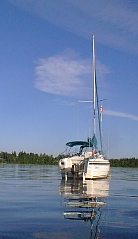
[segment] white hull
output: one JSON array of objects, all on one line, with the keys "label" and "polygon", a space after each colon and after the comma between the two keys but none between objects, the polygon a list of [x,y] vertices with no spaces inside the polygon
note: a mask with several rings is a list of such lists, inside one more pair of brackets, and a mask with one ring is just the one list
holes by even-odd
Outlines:
[{"label": "white hull", "polygon": [[[110,166],[109,160],[105,159],[104,159],[103,155],[97,154],[95,156],[87,158],[88,159],[82,158],[81,159],[83,160],[76,160],[76,163],[72,162],[71,158],[66,158],[61,160],[59,163],[60,168],[62,177],[63,178],[67,179],[68,178],[83,178],[84,180],[87,179],[94,179],[107,178],[109,174]],[[78,158],[80,158],[79,156]]]},{"label": "white hull", "polygon": [[94,159],[88,159],[85,161],[84,170],[84,179],[94,179],[107,178],[109,175],[110,165],[109,160],[98,158]]}]

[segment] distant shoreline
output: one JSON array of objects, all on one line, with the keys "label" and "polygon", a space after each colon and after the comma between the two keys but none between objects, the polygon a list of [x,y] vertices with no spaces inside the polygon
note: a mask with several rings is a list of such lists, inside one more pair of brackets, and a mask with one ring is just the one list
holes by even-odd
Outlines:
[{"label": "distant shoreline", "polygon": [[[56,158],[52,155],[48,155],[44,153],[38,154],[33,153],[19,152],[19,154],[18,155],[15,151],[11,153],[5,152],[0,152],[0,163],[13,164],[21,164],[46,165],[58,165],[59,160],[64,157],[60,155],[59,154]],[[138,168],[138,159],[134,157],[130,158],[126,158],[114,159],[109,159],[111,168],[112,167],[127,167]]]}]

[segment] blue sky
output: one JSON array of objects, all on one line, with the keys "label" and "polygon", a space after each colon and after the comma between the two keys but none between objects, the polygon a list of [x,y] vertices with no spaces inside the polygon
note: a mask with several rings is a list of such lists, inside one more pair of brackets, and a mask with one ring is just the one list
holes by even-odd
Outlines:
[{"label": "blue sky", "polygon": [[0,150],[10,152],[14,151],[18,152],[22,150],[28,152],[52,154],[56,156],[64,151],[66,142],[74,140],[86,140],[88,136],[91,136],[93,131],[92,120],[92,109],[91,104],[87,104],[79,103],[78,100],[92,100],[92,32],[95,32],[97,75],[99,99],[108,99],[102,103],[104,108],[102,125],[103,137],[103,142],[105,153],[109,158],[138,157],[138,103],[138,29],[137,25],[138,19],[138,2],[135,0],[103,0],[0,0],[0,20],[1,24],[0,31],[0,119]]}]

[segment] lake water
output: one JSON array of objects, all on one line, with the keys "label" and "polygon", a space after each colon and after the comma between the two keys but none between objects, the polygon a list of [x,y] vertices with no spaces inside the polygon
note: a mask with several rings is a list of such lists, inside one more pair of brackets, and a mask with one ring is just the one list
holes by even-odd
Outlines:
[{"label": "lake water", "polygon": [[12,165],[0,164],[0,239],[42,239],[46,238],[53,239],[61,238],[68,239],[106,239],[128,238],[134,239],[138,238],[138,170],[129,168],[111,168],[110,172],[111,176],[108,179],[102,180],[89,181],[84,183],[75,181],[62,181],[59,170],[57,166],[20,165]]}]

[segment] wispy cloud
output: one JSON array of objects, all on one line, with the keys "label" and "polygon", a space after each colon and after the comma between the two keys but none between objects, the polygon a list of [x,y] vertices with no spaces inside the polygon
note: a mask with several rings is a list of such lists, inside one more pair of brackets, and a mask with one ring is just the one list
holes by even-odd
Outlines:
[{"label": "wispy cloud", "polygon": [[49,57],[44,59],[40,59],[38,62],[38,66],[36,66],[36,73],[37,77],[35,83],[36,88],[37,88],[42,91],[59,95],[71,96],[75,96],[77,93],[77,96],[81,95],[83,89],[84,92],[88,90],[86,85],[86,81],[85,80],[91,72],[91,70],[90,65],[89,65],[87,60],[75,59],[65,54],[57,55]]},{"label": "wispy cloud", "polygon": [[137,43],[138,39],[138,28],[136,23],[138,22],[138,14],[137,10],[138,8],[138,4],[136,1],[104,0],[105,1],[97,0],[86,0],[88,1],[80,0],[54,0],[50,1],[40,0],[27,0],[29,1],[21,0],[8,0],[9,2],[25,9],[29,11],[34,14],[36,14],[54,24],[62,27],[65,29],[87,38],[90,39],[90,34],[94,31],[97,37],[97,41],[101,41],[103,44],[107,44],[113,47],[123,50],[131,51],[138,54],[138,47]]},{"label": "wispy cloud", "polygon": [[[39,90],[54,94],[68,96],[80,97],[81,96],[85,97],[86,96],[91,96],[92,84],[91,77],[92,79],[92,74],[91,61],[88,59],[83,60],[73,52],[68,50],[63,53],[59,55],[56,55],[41,59],[39,59],[37,65],[35,69],[36,73],[35,86]],[[102,64],[99,63],[102,72],[105,74],[109,73],[110,71],[107,67]]]},{"label": "wispy cloud", "polygon": [[104,110],[104,114],[113,116],[118,117],[120,117],[130,119],[136,121],[138,121],[138,116],[133,116],[135,115],[128,114],[121,112],[114,111],[108,110]]}]

